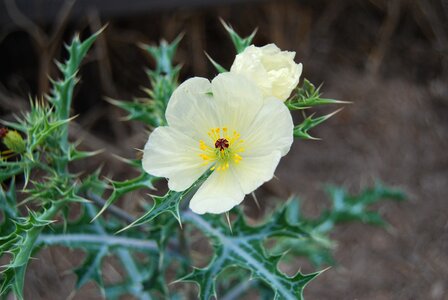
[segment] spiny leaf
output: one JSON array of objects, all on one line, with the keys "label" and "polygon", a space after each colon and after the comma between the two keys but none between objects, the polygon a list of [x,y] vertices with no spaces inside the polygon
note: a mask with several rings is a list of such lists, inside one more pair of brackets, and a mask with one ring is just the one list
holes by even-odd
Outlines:
[{"label": "spiny leaf", "polygon": [[132,179],[127,180],[123,181],[109,181],[113,189],[112,193],[102,208],[98,213],[93,219],[94,220],[98,218],[105,210],[117,200],[125,194],[138,189],[144,188],[148,188],[152,189],[154,188],[153,183],[157,178],[151,175],[150,175],[143,171],[140,175]]},{"label": "spiny leaf", "polygon": [[308,219],[300,213],[299,199],[295,197],[288,202],[287,215],[289,222],[296,224],[301,224],[310,235],[303,239],[297,239],[286,237],[275,238],[274,246],[270,250],[271,253],[282,253],[286,250],[292,256],[302,256],[308,258],[314,265],[319,266],[326,264],[333,265],[334,263],[332,252],[335,247],[335,242],[331,240],[328,234],[339,223],[354,221],[360,221],[367,224],[383,226],[387,224],[378,213],[370,208],[370,206],[383,200],[394,200],[399,201],[405,198],[404,194],[398,190],[386,187],[378,182],[374,187],[365,189],[359,195],[349,195],[344,188],[331,186],[327,190],[331,198],[332,206],[330,209],[323,211],[317,219]]},{"label": "spiny leaf", "polygon": [[398,201],[401,201],[405,199],[405,195],[401,191],[383,186],[381,183],[377,183],[373,188],[368,188],[359,194],[354,196],[347,194],[346,190],[342,188],[333,186],[328,188],[327,190],[332,202],[332,208],[323,212],[317,223],[318,223],[317,228],[321,231],[328,231],[336,224],[351,221],[360,221],[367,224],[384,226],[386,223],[377,212],[371,210],[370,206],[373,204],[386,199]]},{"label": "spiny leaf", "polygon": [[347,104],[351,102],[349,102],[331,99],[325,98],[321,98],[322,93],[321,95],[320,91],[321,87],[320,85],[317,89],[308,79],[304,79],[302,86],[297,88],[295,92],[292,97],[285,102],[285,103],[290,110],[300,110],[307,109],[311,107],[330,104]]},{"label": "spiny leaf", "polygon": [[228,33],[237,52],[238,53],[239,53],[243,52],[245,48],[252,44],[253,39],[257,31],[257,29],[256,29],[248,36],[244,38],[237,34],[230,24],[225,23],[221,18],[221,22],[227,32]]},{"label": "spiny leaf", "polygon": [[124,110],[128,113],[126,117],[123,118],[124,121],[139,121],[153,127],[157,127],[164,122],[160,115],[161,113],[155,101],[147,99],[134,99],[134,101],[124,101],[107,98],[106,100],[110,103]]},{"label": "spiny leaf", "polygon": [[184,35],[179,35],[173,42],[169,43],[164,40],[162,40],[159,46],[152,46],[143,44],[139,46],[145,50],[155,59],[156,63],[156,67],[155,72],[169,74],[173,71],[172,62],[178,46]]},{"label": "spiny leaf", "polygon": [[94,151],[83,151],[77,150],[75,145],[70,145],[67,159],[69,160],[67,161],[72,161],[79,160],[95,156],[105,151],[101,149]]},{"label": "spiny leaf", "polygon": [[185,192],[181,192],[169,191],[166,195],[162,196],[153,196],[154,204],[150,211],[149,211],[127,226],[119,231],[118,233],[126,230],[133,227],[142,225],[150,222],[160,214],[168,212],[172,214],[178,221],[180,223],[179,205],[181,201],[185,198],[186,194]]},{"label": "spiny leaf", "polygon": [[210,175],[211,171],[210,170],[205,173],[190,187],[186,190],[181,192],[171,191],[173,190],[168,191],[164,196],[153,196],[154,203],[152,208],[146,213],[130,224],[124,228],[119,231],[120,232],[124,231],[128,229],[136,226],[140,226],[153,220],[158,216],[163,213],[169,213],[176,218],[181,226],[181,218],[179,212],[179,206],[181,201],[188,196],[191,192],[196,190]]},{"label": "spiny leaf", "polygon": [[87,255],[81,266],[80,266],[73,271],[77,276],[77,281],[75,287],[76,289],[80,289],[84,285],[90,281],[95,281],[104,295],[103,285],[104,286],[102,277],[101,272],[101,264],[103,259],[108,253],[108,246],[102,246],[99,250],[94,252],[95,253],[89,252]]},{"label": "spiny leaf", "polygon": [[[69,54],[68,58],[64,63],[56,62],[56,63],[62,74],[62,79],[56,81],[52,81],[52,88],[51,92],[47,97],[48,100],[54,107],[57,120],[68,120],[70,116],[71,103],[72,103],[74,87],[78,82],[77,73],[83,59],[99,35],[105,28],[105,26],[82,42],[78,34],[74,37],[69,45],[65,45]],[[63,153],[67,153],[69,145],[68,140],[68,124],[64,124],[59,131],[61,136],[59,142],[61,148]],[[58,167],[62,169],[65,167],[66,163],[64,162]]]},{"label": "spiny leaf", "polygon": [[[18,213],[17,211],[16,204],[16,198],[15,181],[15,177],[11,177],[13,178],[9,184],[9,188],[6,192],[1,185],[0,188],[0,209],[4,214],[5,212],[5,223],[10,218],[16,218]],[[1,229],[0,232],[4,232]]]},{"label": "spiny leaf", "polygon": [[182,36],[178,36],[173,42],[169,43],[162,40],[159,46],[140,45],[140,47],[149,53],[156,60],[156,66],[155,70],[146,70],[152,88],[144,89],[149,98],[145,99],[134,99],[133,102],[107,99],[109,102],[128,112],[124,120],[135,120],[140,121],[154,128],[160,126],[166,125],[165,112],[167,106],[170,98],[174,90],[178,85],[178,78],[181,67],[174,65],[173,60],[177,48]]},{"label": "spiny leaf", "polygon": [[61,204],[53,204],[49,209],[40,214],[29,211],[28,217],[24,218],[19,218],[15,221],[15,230],[8,235],[0,237],[0,257],[7,253],[9,253],[12,257],[11,261],[4,268],[0,273],[0,295],[4,295],[12,290],[18,299],[23,299],[23,291],[25,271],[32,253],[36,247],[36,241],[40,233],[44,227],[53,222],[52,219],[57,212],[59,211]]},{"label": "spiny leaf", "polygon": [[184,213],[184,220],[192,224],[213,240],[215,252],[213,259],[206,268],[199,269],[195,268],[193,272],[180,279],[180,281],[192,281],[198,283],[200,290],[199,299],[208,300],[212,297],[216,297],[216,277],[225,269],[232,266],[237,266],[250,271],[252,277],[261,280],[271,287],[275,294],[275,299],[302,299],[302,292],[307,283],[320,274],[319,272],[305,275],[298,272],[294,277],[289,277],[280,271],[277,266],[281,256],[268,256],[261,242],[272,236],[285,236],[297,238],[302,238],[308,235],[298,224],[294,225],[290,224],[286,218],[285,209],[281,209],[262,225],[257,227],[252,227],[246,224],[243,217],[239,215],[233,226],[234,235],[230,234],[229,230],[219,217],[206,215],[202,216],[189,212]]},{"label": "spiny leaf", "polygon": [[312,115],[304,119],[301,124],[295,126],[294,129],[294,136],[303,139],[317,139],[308,134],[309,130],[322,123],[330,118],[342,110],[342,108],[341,108],[329,114],[315,118],[314,119]]},{"label": "spiny leaf", "polygon": [[[155,290],[165,294],[161,286],[165,286],[163,270],[167,267],[166,262],[160,266],[157,262],[161,251],[154,240],[160,236],[158,227],[153,227],[149,232],[137,231],[129,231],[120,236],[112,234],[121,226],[112,217],[106,221],[102,218],[90,223],[90,219],[98,212],[92,204],[83,204],[81,214],[79,218],[69,223],[66,230],[61,226],[56,226],[40,235],[37,241],[38,245],[62,245],[67,247],[83,249],[87,255],[85,260],[75,271],[77,278],[76,288],[80,288],[89,281],[95,281],[108,299],[117,299],[126,294],[130,294],[140,299],[151,299],[150,291]],[[101,271],[101,265],[105,256],[113,253],[121,262],[126,275],[123,282],[104,286]],[[135,260],[130,251],[136,251],[147,254],[152,258],[144,262]],[[171,251],[165,251],[170,261],[177,258],[176,254]]]}]

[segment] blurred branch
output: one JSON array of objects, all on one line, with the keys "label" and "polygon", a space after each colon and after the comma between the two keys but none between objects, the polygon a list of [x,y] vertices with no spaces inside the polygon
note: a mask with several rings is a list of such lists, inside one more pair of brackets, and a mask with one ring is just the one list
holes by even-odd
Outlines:
[{"label": "blurred branch", "polygon": [[[107,210],[110,213],[119,219],[123,220],[127,223],[131,223],[135,221],[135,218],[123,210],[118,207],[114,205],[110,205]],[[88,193],[88,197],[99,207],[102,208],[106,203],[106,201],[97,195],[93,193]]]},{"label": "blurred branch", "polygon": [[5,6],[8,13],[14,23],[25,31],[31,36],[32,36],[35,41],[40,47],[44,47],[48,43],[46,34],[40,29],[41,28],[20,11],[16,4],[16,0],[5,0]]},{"label": "blurred branch", "polygon": [[56,51],[60,45],[61,38],[64,31],[74,4],[73,0],[64,1],[63,5],[57,16],[51,35],[47,35],[38,25],[20,11],[16,4],[16,0],[5,0],[5,6],[13,22],[32,37],[36,44],[37,50],[37,54],[39,61],[39,68],[37,80],[38,82],[38,93],[42,95],[48,92],[49,84],[48,78],[52,65],[52,61],[55,55]]},{"label": "blurred branch", "polygon": [[392,0],[387,3],[387,16],[382,25],[379,32],[379,36],[376,43],[375,42],[376,47],[372,50],[368,58],[366,67],[369,73],[373,75],[377,74],[381,66],[388,48],[390,44],[391,39],[397,27],[400,16],[400,12],[402,5],[400,0]]},{"label": "blurred branch", "polygon": [[[96,46],[95,51],[98,56],[98,66],[101,83],[106,94],[110,97],[116,97],[117,93],[112,77],[112,69],[109,55],[108,51],[106,38],[106,34],[103,34],[97,38]],[[97,9],[90,9],[88,13],[88,19],[90,28],[93,33],[99,30],[103,27]]]},{"label": "blurred branch", "polygon": [[[439,16],[434,9],[434,5],[432,5],[428,2],[423,0],[424,1],[417,1],[417,5],[420,9],[421,12],[425,18],[431,29],[436,39],[437,43],[437,49],[444,51],[448,51],[448,41],[445,23],[440,20]],[[442,4],[444,9],[444,12],[447,13],[447,7],[446,9],[447,4],[442,0]]]}]

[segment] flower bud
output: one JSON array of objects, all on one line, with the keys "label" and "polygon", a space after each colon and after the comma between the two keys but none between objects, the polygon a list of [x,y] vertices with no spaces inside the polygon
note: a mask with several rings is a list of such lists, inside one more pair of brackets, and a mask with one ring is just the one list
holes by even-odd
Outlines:
[{"label": "flower bud", "polygon": [[21,135],[16,131],[12,131],[8,130],[5,128],[2,129],[4,130],[0,130],[0,136],[1,138],[3,132],[3,142],[6,147],[10,150],[16,153],[21,153],[25,152],[26,148],[26,144]]},{"label": "flower bud", "polygon": [[302,70],[302,64],[297,64],[294,62],[295,52],[286,51],[282,51],[274,44],[269,44],[262,47],[257,47],[253,45],[249,46],[241,53],[237,55],[230,71],[234,73],[242,74],[257,85],[262,90],[264,97],[274,97],[284,101],[289,97],[292,91],[298,84]]},{"label": "flower bud", "polygon": [[3,139],[6,135],[8,133],[8,129],[3,127],[1,128],[0,129],[0,139]]}]

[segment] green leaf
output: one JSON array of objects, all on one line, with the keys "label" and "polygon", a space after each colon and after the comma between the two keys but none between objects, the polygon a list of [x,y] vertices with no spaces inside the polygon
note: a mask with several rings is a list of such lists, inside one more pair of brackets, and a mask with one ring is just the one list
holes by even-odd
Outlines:
[{"label": "green leaf", "polygon": [[331,99],[325,98],[321,98],[321,92],[320,94],[321,85],[317,88],[309,81],[306,79],[304,79],[302,86],[297,88],[295,92],[292,97],[285,102],[285,103],[290,110],[302,110],[310,108],[316,106],[332,104],[347,104],[351,102],[349,102]]},{"label": "green leaf", "polygon": [[93,219],[94,220],[98,218],[106,209],[121,197],[125,194],[138,189],[145,188],[154,189],[153,183],[157,178],[147,173],[142,170],[142,173],[138,176],[132,179],[127,180],[123,181],[116,181],[110,180],[110,183],[113,189],[112,193],[102,208],[98,213]]},{"label": "green leaf", "polygon": [[84,285],[90,281],[95,281],[98,285],[104,296],[102,273],[101,275],[101,264],[103,259],[108,253],[108,246],[101,246],[98,251],[92,252],[88,252],[86,257],[81,266],[80,266],[73,271],[77,276],[77,281],[75,287],[76,289],[80,289]]},{"label": "green leaf", "polygon": [[[88,282],[93,281],[97,283],[102,292],[109,299],[118,299],[125,294],[130,294],[142,299],[151,299],[149,290],[159,290],[160,286],[153,285],[149,286],[145,282],[162,282],[164,278],[163,274],[159,272],[157,261],[160,253],[157,243],[152,239],[159,236],[159,228],[152,228],[150,232],[136,231],[129,231],[124,235],[118,236],[113,234],[121,225],[112,218],[105,221],[101,219],[91,222],[92,217],[97,214],[96,208],[91,204],[83,204],[80,217],[64,226],[56,226],[40,235],[37,244],[42,246],[61,245],[66,247],[83,249],[86,253],[86,258],[79,267],[74,270],[77,277],[76,289],[78,289]],[[105,257],[113,253],[121,262],[126,275],[124,281],[115,284],[104,286],[101,270],[101,266]],[[137,251],[152,256],[148,262],[139,262],[132,256],[131,251]],[[169,251],[165,251],[170,260],[177,259],[177,255]],[[163,270],[167,265],[162,265]]]},{"label": "green leaf", "polygon": [[18,299],[23,299],[23,291],[25,272],[28,262],[37,245],[36,241],[42,229],[53,222],[52,219],[59,210],[62,204],[57,204],[52,204],[49,209],[40,214],[30,211],[27,217],[18,218],[15,222],[15,230],[8,235],[0,237],[0,257],[7,253],[12,256],[10,263],[6,265],[0,273],[0,295],[6,295],[11,289]]},{"label": "green leaf", "polygon": [[15,181],[15,177],[11,177],[13,178],[9,184],[9,188],[6,192],[1,185],[0,188],[0,211],[1,211],[6,214],[5,218],[5,222],[6,220],[7,222],[8,218],[16,218],[18,214],[16,206],[16,198]]},{"label": "green leaf", "polygon": [[313,128],[327,120],[342,110],[343,109],[339,109],[329,114],[315,118],[313,118],[313,115],[307,117],[303,120],[301,124],[295,126],[294,129],[294,136],[299,138],[302,139],[317,139],[308,134],[308,131]]},{"label": "green leaf", "polygon": [[288,205],[287,214],[288,220],[294,224],[300,224],[308,233],[308,237],[301,239],[297,239],[286,237],[282,237],[274,239],[274,246],[270,248],[270,252],[276,254],[288,251],[288,255],[285,259],[295,256],[302,256],[308,258],[315,266],[332,265],[335,263],[332,253],[335,247],[335,242],[330,239],[329,234],[338,224],[348,222],[359,221],[366,224],[383,226],[387,224],[375,210],[371,208],[372,205],[384,200],[392,200],[399,201],[405,198],[404,194],[398,190],[386,187],[379,183],[373,187],[365,189],[359,195],[349,195],[344,188],[331,186],[327,190],[331,200],[332,204],[331,208],[323,211],[317,219],[308,219],[300,213],[299,199],[295,197],[290,200]]},{"label": "green leaf", "polygon": [[230,24],[225,23],[221,18],[221,22],[227,32],[228,33],[237,52],[238,53],[240,53],[244,51],[248,46],[252,44],[253,39],[257,31],[257,29],[256,29],[248,36],[244,38],[237,34]]},{"label": "green leaf", "polygon": [[164,40],[161,41],[159,46],[153,46],[142,44],[141,43],[140,47],[149,53],[153,57],[156,62],[156,67],[155,71],[159,74],[162,73],[169,74],[173,72],[173,66],[172,62],[178,46],[184,35],[179,35],[173,42],[169,43]]},{"label": "green leaf", "polygon": [[250,271],[251,277],[264,282],[275,292],[275,299],[303,299],[302,293],[306,284],[316,277],[320,272],[305,275],[299,272],[293,277],[287,276],[278,269],[277,265],[282,256],[268,256],[262,243],[268,238],[274,236],[286,236],[301,239],[309,235],[297,224],[293,225],[288,222],[285,209],[280,209],[261,226],[255,227],[248,226],[240,213],[233,225],[233,235],[219,217],[207,215],[199,215],[189,212],[184,213],[184,220],[192,224],[212,239],[215,252],[214,257],[207,267],[200,269],[194,268],[193,272],[178,280],[196,282],[200,288],[199,298],[206,300],[216,296],[216,279],[219,274],[228,267],[237,266]]},{"label": "green leaf", "polygon": [[128,113],[127,116],[122,119],[125,121],[139,121],[144,123],[152,127],[157,127],[164,123],[164,119],[161,115],[160,110],[155,101],[147,99],[135,99],[132,101],[124,101],[107,98],[106,99],[108,102],[124,110]]},{"label": "green leaf", "polygon": [[168,43],[162,40],[159,46],[140,45],[140,47],[150,54],[156,62],[156,66],[155,70],[146,70],[152,88],[144,89],[149,98],[141,99],[134,99],[133,102],[107,99],[110,103],[119,107],[128,113],[124,120],[135,120],[140,121],[154,128],[160,126],[166,125],[165,112],[167,106],[170,98],[174,90],[178,85],[178,78],[180,71],[180,66],[174,65],[173,61],[177,48],[182,36],[178,36],[172,43]]},{"label": "green leaf", "polygon": [[207,171],[190,187],[186,190],[181,192],[171,191],[173,190],[168,191],[164,196],[152,196],[154,203],[153,207],[149,211],[127,226],[118,232],[121,232],[133,227],[142,225],[150,222],[160,215],[164,213],[170,213],[179,223],[181,226],[181,217],[179,211],[179,206],[182,200],[186,198],[190,193],[198,189],[203,182],[209,177],[212,171]]},{"label": "green leaf", "polygon": [[[52,81],[53,87],[50,94],[47,97],[48,101],[54,106],[56,116],[59,121],[68,120],[70,116],[70,111],[73,95],[74,88],[78,81],[77,74],[78,70],[83,59],[99,35],[106,28],[104,27],[85,40],[81,42],[80,38],[78,34],[73,38],[71,44],[66,46],[66,48],[69,54],[68,59],[63,63],[55,62],[62,74],[62,79],[56,81]],[[61,134],[60,145],[64,152],[68,152],[68,124],[64,124],[60,130]]]},{"label": "green leaf", "polygon": [[405,199],[405,195],[401,191],[386,187],[379,183],[378,183],[372,188],[368,188],[359,194],[354,196],[347,194],[346,190],[342,188],[333,186],[328,188],[327,190],[332,202],[332,209],[323,212],[316,225],[316,229],[322,232],[329,231],[335,224],[353,221],[359,221],[363,223],[374,225],[385,226],[386,224],[379,214],[371,209],[371,205],[386,199],[389,200],[401,201]]}]

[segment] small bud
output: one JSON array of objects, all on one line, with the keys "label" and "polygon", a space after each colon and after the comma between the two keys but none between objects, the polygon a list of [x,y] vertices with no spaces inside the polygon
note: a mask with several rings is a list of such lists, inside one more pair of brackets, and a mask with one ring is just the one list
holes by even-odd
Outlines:
[{"label": "small bud", "polygon": [[8,129],[3,127],[1,128],[0,129],[0,139],[3,139],[6,135],[8,133]]},{"label": "small bud", "polygon": [[21,153],[25,152],[26,148],[26,144],[21,135],[16,131],[8,131],[6,128],[6,133],[3,138],[3,142],[6,147],[10,150],[16,153]]}]

